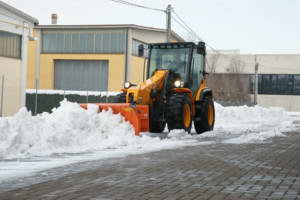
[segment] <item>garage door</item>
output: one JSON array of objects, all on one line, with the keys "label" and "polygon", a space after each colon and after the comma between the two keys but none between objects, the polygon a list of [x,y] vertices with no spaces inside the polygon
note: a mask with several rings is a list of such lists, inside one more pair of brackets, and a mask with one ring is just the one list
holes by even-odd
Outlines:
[{"label": "garage door", "polygon": [[54,85],[55,89],[66,90],[102,91],[107,91],[108,87],[108,61],[90,60],[56,60],[54,64],[55,64],[54,71],[55,78],[54,79]]}]

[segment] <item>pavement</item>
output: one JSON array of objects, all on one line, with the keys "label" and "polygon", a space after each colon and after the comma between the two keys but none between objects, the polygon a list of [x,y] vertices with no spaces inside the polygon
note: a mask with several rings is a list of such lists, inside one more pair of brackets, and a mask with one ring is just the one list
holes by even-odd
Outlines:
[{"label": "pavement", "polygon": [[[287,137],[277,137],[260,144],[226,144],[218,143],[211,145],[186,147],[143,154],[131,155],[121,158],[106,159],[73,165],[50,170],[31,177],[16,180],[6,185],[0,184],[0,200],[23,200],[27,199],[56,200],[82,199],[101,200],[117,199],[148,200],[162,199],[167,200],[183,199],[181,200],[204,199],[214,200],[223,199],[231,200],[248,199],[300,199],[300,132],[287,133]],[[43,177],[43,173],[48,175]]]}]

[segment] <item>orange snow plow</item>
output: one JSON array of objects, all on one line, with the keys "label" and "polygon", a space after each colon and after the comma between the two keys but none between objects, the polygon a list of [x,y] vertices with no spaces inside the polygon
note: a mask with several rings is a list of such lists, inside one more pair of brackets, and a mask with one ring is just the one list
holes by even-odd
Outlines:
[{"label": "orange snow plow", "polygon": [[[140,136],[141,131],[142,132],[148,132],[149,130],[149,110],[147,105],[132,105],[128,103],[97,103],[96,105],[99,107],[98,112],[103,112],[101,111],[111,109],[113,113],[114,114],[121,114],[125,119],[125,120],[130,122],[130,123],[133,127],[135,131],[135,136]],[[87,104],[81,104],[80,106],[85,109],[87,109]]]}]

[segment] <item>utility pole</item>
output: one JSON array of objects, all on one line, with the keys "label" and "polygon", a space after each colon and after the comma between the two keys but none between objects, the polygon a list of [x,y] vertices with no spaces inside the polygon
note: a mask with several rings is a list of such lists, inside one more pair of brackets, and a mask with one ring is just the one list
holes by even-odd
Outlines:
[{"label": "utility pole", "polygon": [[0,110],[0,117],[4,116],[3,115],[3,104],[4,106],[3,102],[4,90],[4,74],[2,77],[1,92],[1,103],[0,107],[1,105]]},{"label": "utility pole", "polygon": [[35,104],[34,115],[37,115],[38,109],[37,111],[38,107],[38,89],[39,81],[37,78],[35,81]]},{"label": "utility pole", "polygon": [[171,18],[172,6],[169,4],[167,7],[166,11],[166,15],[167,19],[166,18],[167,24],[166,23],[167,34],[167,42],[171,42]]},{"label": "utility pole", "polygon": [[257,58],[255,54],[255,79],[254,94],[254,105],[257,105],[257,101],[258,89],[258,73],[259,63],[257,62]]}]

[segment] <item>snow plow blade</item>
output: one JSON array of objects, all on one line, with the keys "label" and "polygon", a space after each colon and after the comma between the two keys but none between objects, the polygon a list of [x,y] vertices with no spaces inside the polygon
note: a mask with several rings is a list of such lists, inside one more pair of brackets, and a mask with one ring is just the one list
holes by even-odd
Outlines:
[{"label": "snow plow blade", "polygon": [[[149,130],[149,110],[148,105],[133,105],[126,103],[97,103],[93,105],[97,105],[99,107],[98,112],[100,112],[104,110],[108,110],[110,108],[114,114],[121,114],[125,119],[125,120],[130,122],[134,128],[136,136],[140,136],[141,131],[142,132],[148,132]],[[85,109],[87,109],[87,104],[81,104],[80,106]]]}]

